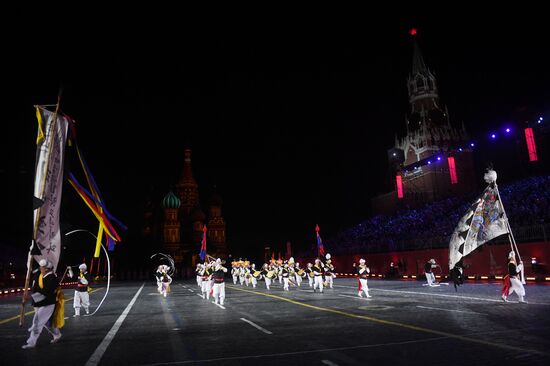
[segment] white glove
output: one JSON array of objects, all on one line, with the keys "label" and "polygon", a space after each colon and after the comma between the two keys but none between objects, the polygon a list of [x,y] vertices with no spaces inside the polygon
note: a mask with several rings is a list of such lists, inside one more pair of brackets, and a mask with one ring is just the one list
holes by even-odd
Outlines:
[{"label": "white glove", "polygon": [[68,274],[69,272],[69,277],[74,277],[74,274],[71,268],[69,266]]},{"label": "white glove", "polygon": [[88,282],[85,278],[81,278],[80,281],[83,285],[87,285],[88,283]]},{"label": "white glove", "polygon": [[519,264],[518,264],[516,268],[517,268],[517,272],[519,273],[519,272],[523,271],[523,264],[521,263]]},{"label": "white glove", "polygon": [[366,269],[367,273],[370,273],[370,268],[367,267]]}]

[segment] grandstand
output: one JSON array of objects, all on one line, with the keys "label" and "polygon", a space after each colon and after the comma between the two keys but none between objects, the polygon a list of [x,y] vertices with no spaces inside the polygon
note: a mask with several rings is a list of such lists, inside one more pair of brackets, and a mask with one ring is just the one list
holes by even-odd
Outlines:
[{"label": "grandstand", "polygon": [[[342,231],[326,241],[334,254],[361,253],[370,253],[439,248],[446,248],[449,243],[450,237],[460,218],[475,199],[477,195],[469,195],[460,197],[454,197],[427,204],[420,208],[406,209],[390,215],[377,215],[356,225]],[[550,175],[532,177],[499,186],[503,203],[517,242],[547,241],[550,230]],[[507,241],[507,238],[498,238],[497,242]]]}]

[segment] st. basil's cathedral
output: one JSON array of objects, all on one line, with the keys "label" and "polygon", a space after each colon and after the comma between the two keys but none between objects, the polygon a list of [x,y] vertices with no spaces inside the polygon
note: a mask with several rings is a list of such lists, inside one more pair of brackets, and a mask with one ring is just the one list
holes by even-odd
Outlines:
[{"label": "st. basil's cathedral", "polygon": [[177,270],[183,269],[184,272],[189,272],[200,261],[199,254],[203,237],[203,229],[206,225],[207,254],[215,257],[228,258],[228,249],[226,241],[226,224],[222,214],[222,206],[223,202],[220,195],[215,191],[208,200],[208,216],[203,211],[200,204],[198,184],[193,175],[191,160],[192,149],[186,148],[184,152],[184,162],[182,174],[174,189],[167,192],[160,202],[149,202],[145,210],[142,232],[143,237],[152,241],[156,242],[158,249],[174,258]]}]

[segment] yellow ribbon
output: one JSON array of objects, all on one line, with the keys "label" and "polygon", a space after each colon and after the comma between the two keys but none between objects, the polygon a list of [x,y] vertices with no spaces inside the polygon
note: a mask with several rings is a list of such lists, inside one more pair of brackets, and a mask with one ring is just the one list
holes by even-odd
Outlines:
[{"label": "yellow ribbon", "polygon": [[37,106],[36,111],[36,115],[38,122],[38,134],[36,142],[37,145],[41,143],[45,138],[45,137],[43,129],[43,122],[41,114],[39,109]]}]

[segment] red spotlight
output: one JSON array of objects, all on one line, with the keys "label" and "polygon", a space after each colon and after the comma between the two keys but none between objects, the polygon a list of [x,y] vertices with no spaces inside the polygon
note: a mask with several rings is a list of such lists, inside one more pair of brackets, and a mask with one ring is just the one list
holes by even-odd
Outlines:
[{"label": "red spotlight", "polygon": [[399,175],[396,176],[397,191],[398,199],[402,199],[403,197],[403,188],[402,177]]},{"label": "red spotlight", "polygon": [[451,184],[457,184],[457,179],[455,163],[454,157],[450,157],[452,156],[448,157],[448,162],[449,170],[450,174]]},{"label": "red spotlight", "polygon": [[411,36],[415,36],[417,34],[417,30],[416,28],[412,28],[409,32],[409,33]]},{"label": "red spotlight", "polygon": [[536,146],[535,142],[534,135],[532,128],[525,128],[525,136],[528,149],[529,156],[529,160],[532,161],[537,161],[538,159],[537,153],[536,150]]}]

